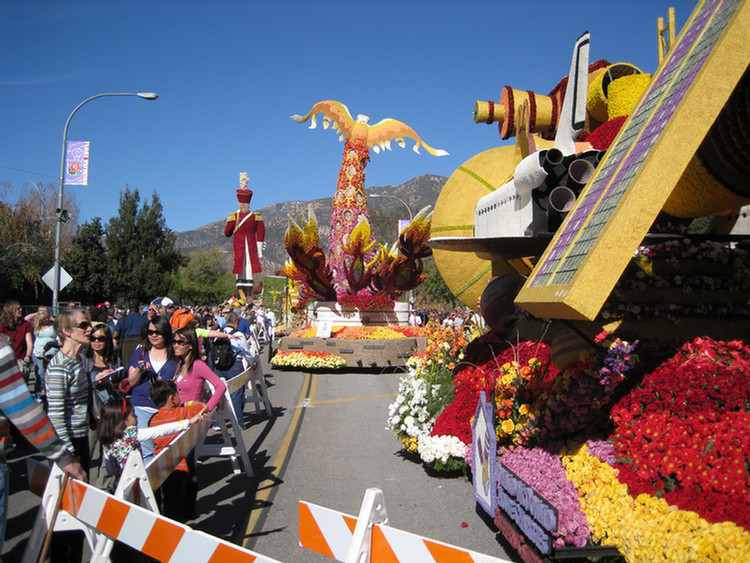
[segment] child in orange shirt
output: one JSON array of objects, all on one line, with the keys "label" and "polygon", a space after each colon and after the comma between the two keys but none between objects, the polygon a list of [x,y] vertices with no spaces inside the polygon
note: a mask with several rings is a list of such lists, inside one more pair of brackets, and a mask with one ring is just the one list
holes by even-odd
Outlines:
[{"label": "child in orange shirt", "polygon": [[[186,458],[181,460],[175,469],[164,482],[157,492],[157,497],[161,512],[164,516],[183,523],[196,517],[197,483],[194,455],[192,451]],[[176,384],[170,380],[156,380],[152,384],[149,394],[151,399],[159,409],[150,420],[149,427],[165,424],[191,417],[204,410],[205,405],[201,403],[193,403],[188,406],[181,406],[179,394]],[[172,441],[177,433],[153,439],[155,448],[154,457]]]}]

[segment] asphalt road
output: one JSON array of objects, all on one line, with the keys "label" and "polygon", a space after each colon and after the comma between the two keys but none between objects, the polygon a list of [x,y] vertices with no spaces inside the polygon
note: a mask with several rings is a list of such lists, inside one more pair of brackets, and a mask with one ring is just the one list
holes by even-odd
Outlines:
[{"label": "asphalt road", "polygon": [[[254,471],[253,479],[234,472],[229,458],[200,459],[197,470],[199,482],[198,517],[188,525],[283,562],[301,561],[320,562],[333,560],[298,546],[298,501],[303,500],[356,516],[368,487],[382,489],[390,525],[422,536],[497,557],[509,558],[489,518],[476,508],[471,483],[462,476],[443,477],[427,471],[402,451],[400,442],[385,426],[389,404],[393,401],[398,387],[398,374],[357,373],[319,374],[271,370],[264,364],[269,394],[273,407],[273,416],[269,417],[249,402],[245,409],[246,428],[242,434]],[[2,557],[4,563],[20,561],[40,500],[28,491],[24,458],[29,452],[18,452],[10,464],[12,473],[9,517]]]}]

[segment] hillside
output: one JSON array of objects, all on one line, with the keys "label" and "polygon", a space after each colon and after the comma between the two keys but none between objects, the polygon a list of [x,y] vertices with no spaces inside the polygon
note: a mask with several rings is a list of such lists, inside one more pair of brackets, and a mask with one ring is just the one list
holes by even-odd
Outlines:
[{"label": "hillside", "polygon": [[[447,178],[433,175],[423,175],[397,186],[378,186],[367,189],[368,196],[374,194],[394,197],[368,197],[368,208],[370,212],[374,231],[379,242],[388,243],[395,242],[397,219],[408,219],[408,214],[405,206],[394,198],[399,198],[406,203],[414,214],[427,205],[433,206]],[[301,211],[306,211],[310,205],[318,218],[321,243],[326,244],[331,214],[331,198],[323,198],[310,201],[288,201],[267,206],[258,210],[263,216],[266,228],[266,245],[264,255],[261,261],[264,273],[269,276],[282,267],[287,255],[283,243],[283,237],[288,225],[290,217],[298,218]],[[207,224],[195,230],[177,233],[177,248],[186,253],[216,248],[227,254],[227,265],[232,254],[232,239],[223,235],[226,217],[218,221]]]}]

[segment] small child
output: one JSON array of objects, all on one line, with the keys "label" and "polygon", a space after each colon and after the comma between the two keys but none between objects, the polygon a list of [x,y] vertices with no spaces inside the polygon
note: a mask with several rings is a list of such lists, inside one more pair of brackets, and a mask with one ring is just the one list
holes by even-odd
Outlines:
[{"label": "small child", "polygon": [[128,399],[111,399],[102,408],[97,430],[99,440],[103,446],[108,472],[115,475],[117,481],[123,469],[128,456],[135,448],[140,448],[140,442],[183,431],[191,425],[203,420],[205,413],[205,408],[188,419],[181,420],[160,426],[138,429],[133,407]]},{"label": "small child", "polygon": [[[160,511],[164,516],[183,523],[196,518],[197,484],[194,455],[192,451],[186,458],[181,460],[175,469],[163,483],[158,491]],[[199,402],[181,406],[180,396],[176,384],[170,380],[158,380],[153,382],[149,392],[149,396],[159,409],[150,420],[149,426],[166,425],[182,419],[190,418],[205,411],[205,405]],[[173,440],[176,434],[169,434],[153,440],[155,447],[154,457]]]}]

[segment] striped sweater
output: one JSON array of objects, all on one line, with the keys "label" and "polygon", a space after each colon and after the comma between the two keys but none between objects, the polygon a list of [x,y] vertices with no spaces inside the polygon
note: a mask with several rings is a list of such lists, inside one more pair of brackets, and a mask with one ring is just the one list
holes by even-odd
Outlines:
[{"label": "striped sweater", "polygon": [[88,401],[90,390],[89,379],[82,366],[80,361],[72,359],[60,350],[49,363],[45,376],[45,386],[48,404],[48,415],[58,435],[62,438],[69,450],[73,451],[72,438],[83,438],[88,436],[89,424]]},{"label": "striped sweater", "polygon": [[12,442],[10,438],[10,421],[14,424],[26,439],[46,457],[62,466],[72,462],[73,458],[53,428],[41,405],[31,396],[18,367],[13,349],[6,342],[0,341],[0,412],[0,461],[4,461],[8,452],[12,450]]}]

